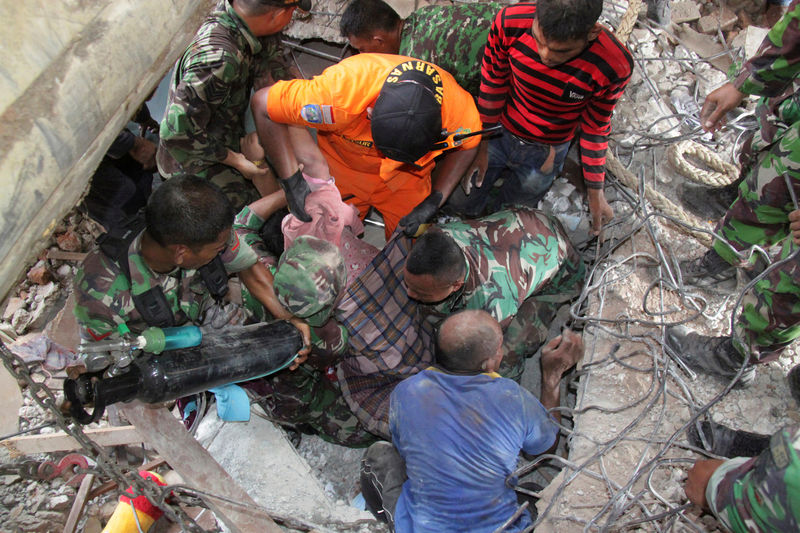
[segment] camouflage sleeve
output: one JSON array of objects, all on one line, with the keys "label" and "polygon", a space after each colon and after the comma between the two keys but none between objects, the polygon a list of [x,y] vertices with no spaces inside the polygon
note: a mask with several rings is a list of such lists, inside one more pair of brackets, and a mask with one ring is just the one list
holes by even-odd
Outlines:
[{"label": "camouflage sleeve", "polygon": [[215,138],[212,132],[208,132],[208,125],[228,96],[231,81],[240,75],[240,62],[232,55],[224,53],[210,60],[204,56],[201,52],[184,59],[184,69],[176,75],[175,85],[160,128],[160,138],[163,145],[177,161],[183,163],[189,160],[207,161],[212,164],[224,160],[228,149],[222,139]]},{"label": "camouflage sleeve", "polygon": [[278,258],[274,257],[268,250],[261,236],[260,231],[265,221],[246,205],[237,215],[235,219],[233,228],[241,240],[251,248],[261,261],[270,266],[276,266]]},{"label": "camouflage sleeve", "polygon": [[262,47],[261,51],[254,60],[254,84],[256,90],[276,81],[290,79],[292,77],[283,56],[283,50],[280,40],[280,34],[266,36],[261,39]]},{"label": "camouflage sleeve", "polygon": [[734,86],[744,93],[761,96],[772,97],[779,96],[800,73],[800,0],[794,0],[790,6],[785,16],[773,26],[762,43],[757,54],[747,62],[742,70],[733,81]]},{"label": "camouflage sleeve", "polygon": [[100,340],[116,334],[118,326],[125,323],[128,313],[134,308],[129,291],[130,285],[123,275],[115,270],[98,252],[93,252],[87,258],[73,281],[75,298],[74,313],[77,319],[80,338],[88,340]]},{"label": "camouflage sleeve", "polygon": [[316,349],[326,355],[340,355],[344,354],[347,344],[349,336],[346,328],[334,319],[329,319],[323,326],[311,328],[311,335],[312,343]]},{"label": "camouflage sleeve", "polygon": [[250,245],[242,239],[236,231],[231,231],[231,235],[226,249],[222,254],[222,260],[227,272],[230,274],[240,272],[249,268],[258,261],[258,257],[256,253]]},{"label": "camouflage sleeve", "polygon": [[800,438],[800,426],[782,428],[772,436],[769,448],[753,459],[736,458],[728,461],[717,469],[709,482],[706,493],[711,510],[726,527],[735,533],[754,531],[800,531]]}]

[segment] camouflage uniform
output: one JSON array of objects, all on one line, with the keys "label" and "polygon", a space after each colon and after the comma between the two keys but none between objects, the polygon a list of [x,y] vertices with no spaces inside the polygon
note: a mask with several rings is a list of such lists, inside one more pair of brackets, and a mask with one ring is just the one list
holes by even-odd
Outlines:
[{"label": "camouflage uniform", "polygon": [[256,38],[227,1],[222,0],[200,28],[189,46],[175,65],[165,115],[160,128],[160,140],[157,158],[159,172],[166,178],[183,175],[194,175],[207,178],[219,186],[231,200],[237,211],[260,196],[253,184],[231,167],[222,163],[229,149],[240,153],[240,140],[245,134],[244,120],[254,82],[273,70],[276,77],[283,77],[284,73],[278,37]]},{"label": "camouflage uniform", "polygon": [[[312,236],[302,236],[297,238],[281,257],[273,279],[277,300],[294,315],[304,319],[312,328],[312,342],[319,353],[340,356],[347,347],[348,336],[346,328],[332,317],[345,292],[347,273],[343,258],[335,245]],[[377,438],[364,429],[345,401],[332,370],[330,375],[306,363],[295,373],[283,373],[270,382],[271,412],[275,419],[309,426],[325,440],[349,446],[366,446]]]},{"label": "camouflage uniform", "polygon": [[800,426],[781,429],[772,436],[769,447],[756,458],[734,458],[722,464],[714,473],[708,483],[706,494],[710,508],[721,522],[734,533],[745,533],[754,531],[765,532],[769,531],[786,532],[800,530],[800,443]]},{"label": "camouflage uniform", "polygon": [[260,230],[266,221],[249,209],[249,206],[245,206],[237,215],[234,222],[233,228],[241,240],[251,247],[258,256],[260,261],[274,273],[275,266],[277,265],[277,258],[266,248]]},{"label": "camouflage uniform", "polygon": [[504,357],[500,372],[503,376],[519,380],[523,370],[525,357],[531,355],[546,341],[550,324],[560,306],[578,295],[585,275],[585,266],[557,220],[536,209],[525,207],[514,207],[479,219],[452,222],[441,225],[439,229],[454,239],[464,253],[466,269],[465,282],[461,289],[436,305],[420,305],[421,311],[437,324],[447,316],[462,309],[482,309],[490,313],[500,324],[504,332]]},{"label": "camouflage uniform", "polygon": [[[762,96],[756,109],[759,128],[752,141],[752,163],[739,189],[737,198],[718,225],[717,230],[736,251],[745,251],[754,245],[766,247],[782,243],[781,259],[796,250],[790,235],[788,215],[795,208],[787,183],[788,178],[796,196],[800,195],[800,77],[800,3],[795,0],[784,18],[772,28],[756,56],[749,61],[732,83],[742,92]],[[773,271],[756,285],[744,300],[744,308],[736,323],[736,331],[751,353],[751,362],[765,362],[777,358],[784,347],[800,336],[800,265],[796,259]],[[732,264],[740,263],[735,253],[722,241],[718,240],[713,245],[719,255]]]},{"label": "camouflage uniform", "polygon": [[399,54],[420,59],[439,66],[454,76],[459,85],[476,98],[480,87],[481,63],[490,27],[495,16],[504,4],[490,2],[486,3],[460,4],[441,6],[434,5],[421,8],[413,12],[403,23]]},{"label": "camouflage uniform", "polygon": [[[115,263],[98,249],[91,252],[84,261],[74,280],[74,291],[76,302],[74,311],[78,321],[81,337],[88,340],[98,340],[116,334],[120,325],[124,324],[134,333],[139,333],[148,327],[136,308],[131,295],[142,293],[157,285],[161,287],[175,317],[175,324],[179,326],[189,323],[199,324],[214,301],[197,271],[177,268],[170,273],[162,274],[154,272],[145,262],[141,254],[141,234],[130,243],[127,257],[131,276],[130,282]],[[256,255],[249,246],[239,240],[235,233],[231,231],[231,238],[222,259],[228,273],[234,273],[247,269],[256,262]]]},{"label": "camouflage uniform", "polygon": [[[117,327],[124,322],[133,333],[139,333],[147,327],[133,304],[131,293],[138,294],[160,284],[176,318],[175,325],[200,324],[214,302],[196,270],[177,269],[167,274],[154,273],[147,265],[140,254],[141,234],[130,245],[128,256],[131,273],[131,284],[114,263],[97,249],[90,253],[75,278],[76,313],[82,337],[88,340],[100,340],[117,334]],[[345,445],[367,445],[376,438],[362,429],[342,398],[337,387],[313,366],[305,364],[295,371],[283,371],[267,378],[254,380],[240,384],[262,397],[260,402],[276,420],[293,425],[304,425],[319,433],[326,440]],[[233,273],[249,268],[257,261],[257,254],[233,231],[229,245],[222,258],[228,272]],[[240,320],[254,322],[272,318],[259,302],[243,289],[245,308]]]}]

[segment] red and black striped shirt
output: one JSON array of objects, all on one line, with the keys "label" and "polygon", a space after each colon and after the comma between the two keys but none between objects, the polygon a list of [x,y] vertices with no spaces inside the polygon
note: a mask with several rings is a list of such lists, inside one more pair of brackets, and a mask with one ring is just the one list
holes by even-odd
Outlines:
[{"label": "red and black striped shirt", "polygon": [[540,60],[537,43],[532,34],[531,27],[536,9],[535,4],[517,4],[503,8],[496,17],[490,31],[483,61],[478,107],[485,127],[500,123],[513,134],[521,138],[549,144],[560,144],[573,138],[577,127],[581,127],[580,149],[584,180],[590,188],[601,188],[604,180],[605,155],[613,110],[631,76],[633,62],[630,52],[606,28],[578,56],[565,63],[552,67],[545,66]]}]

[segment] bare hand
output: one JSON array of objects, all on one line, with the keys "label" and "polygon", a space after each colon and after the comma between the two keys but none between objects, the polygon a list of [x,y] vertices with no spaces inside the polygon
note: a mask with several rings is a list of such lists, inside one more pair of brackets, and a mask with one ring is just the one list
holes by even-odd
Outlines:
[{"label": "bare hand", "polygon": [[246,179],[250,181],[269,175],[271,172],[268,167],[261,168],[251,161],[243,157],[242,156],[242,161],[237,165],[237,169],[242,175]]},{"label": "bare hand", "polygon": [[303,342],[303,346],[298,352],[298,356],[289,367],[289,370],[294,370],[298,368],[300,364],[301,364],[307,360],[308,356],[311,352],[311,344],[310,327],[304,320],[294,317],[289,319],[289,322],[299,330],[301,334]]},{"label": "bare hand", "polygon": [[561,378],[564,372],[576,364],[582,357],[584,353],[584,344],[581,336],[565,327],[562,334],[552,339],[546,346],[542,348],[541,359],[542,380],[557,383]]},{"label": "bare hand", "polygon": [[482,186],[488,165],[488,141],[482,140],[478,148],[478,151],[472,163],[467,170],[461,180],[461,187],[466,195],[470,195],[473,185],[478,188]]},{"label": "bare hand", "polygon": [[265,152],[259,141],[257,134],[254,131],[242,137],[240,144],[242,154],[249,160],[254,162],[265,160]]},{"label": "bare hand", "polygon": [[155,159],[157,146],[153,143],[141,137],[134,137],[134,147],[129,151],[129,155],[135,160],[140,163],[145,170],[150,170],[156,168],[156,161]]},{"label": "bare hand", "polygon": [[608,223],[614,216],[613,210],[606,200],[602,189],[587,189],[589,207],[592,223],[591,235],[595,235],[599,234],[604,224]]},{"label": "bare hand", "polygon": [[706,498],[706,489],[710,479],[713,474],[724,461],[716,459],[710,459],[708,460],[698,460],[688,472],[688,477],[684,487],[686,495],[692,503],[706,509],[710,508]]},{"label": "bare hand", "polygon": [[727,83],[712,92],[706,98],[700,113],[700,120],[702,128],[706,131],[713,132],[722,127],[725,123],[725,117],[726,113],[738,106],[746,95],[740,91],[731,83]]},{"label": "bare hand", "polygon": [[790,223],[790,228],[792,232],[793,241],[795,245],[800,245],[800,210],[795,210],[790,212],[788,216]]}]

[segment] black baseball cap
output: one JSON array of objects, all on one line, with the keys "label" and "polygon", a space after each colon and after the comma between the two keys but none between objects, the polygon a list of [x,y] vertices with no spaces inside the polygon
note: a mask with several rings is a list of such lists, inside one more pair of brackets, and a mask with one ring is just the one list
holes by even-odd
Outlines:
[{"label": "black baseball cap", "polygon": [[434,149],[435,145],[442,140],[441,102],[443,93],[441,77],[434,65],[418,60],[408,60],[395,67],[384,82],[372,112],[371,129],[373,140],[377,149],[387,158],[405,163],[413,163]]}]

